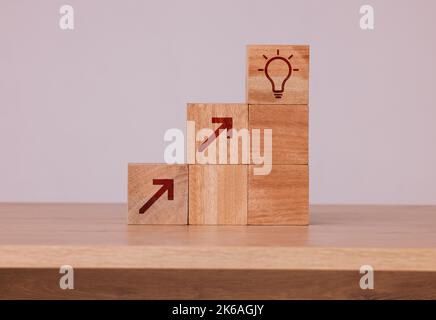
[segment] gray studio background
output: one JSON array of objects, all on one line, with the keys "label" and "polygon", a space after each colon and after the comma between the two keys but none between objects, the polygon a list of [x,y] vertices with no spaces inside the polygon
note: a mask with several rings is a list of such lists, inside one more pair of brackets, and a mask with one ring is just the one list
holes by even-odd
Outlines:
[{"label": "gray studio background", "polygon": [[[202,1],[198,0],[170,1],[78,1],[32,1],[0,0],[0,202],[125,202],[127,197],[127,162],[163,162],[164,130],[174,127],[185,129],[186,102],[245,102],[245,44],[311,44],[310,116],[310,203],[419,204],[436,204],[436,36],[435,1],[362,1],[338,0],[264,1],[248,0]],[[373,5],[375,10],[375,31],[362,31],[359,26],[359,7],[365,4]],[[72,5],[75,11],[75,31],[64,31],[59,28],[59,7],[64,4]]]}]

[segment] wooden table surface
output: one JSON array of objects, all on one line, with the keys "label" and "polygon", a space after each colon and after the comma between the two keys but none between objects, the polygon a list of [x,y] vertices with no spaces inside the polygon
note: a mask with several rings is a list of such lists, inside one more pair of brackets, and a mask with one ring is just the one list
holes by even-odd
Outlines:
[{"label": "wooden table surface", "polygon": [[[349,298],[353,299],[414,298],[436,299],[436,207],[426,206],[311,206],[310,227],[214,226],[130,226],[126,224],[127,206],[120,204],[0,204],[0,298],[5,299],[88,299],[92,298],[169,299],[326,299]],[[61,265],[71,265],[74,269],[74,290],[61,290],[59,284]],[[362,275],[358,272],[362,265],[371,265],[374,269],[374,290],[362,290],[358,284]]]}]

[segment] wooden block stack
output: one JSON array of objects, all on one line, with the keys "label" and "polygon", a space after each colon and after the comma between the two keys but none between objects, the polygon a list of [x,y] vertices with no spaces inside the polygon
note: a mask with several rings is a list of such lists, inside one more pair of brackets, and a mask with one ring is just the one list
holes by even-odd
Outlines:
[{"label": "wooden block stack", "polygon": [[[193,132],[187,136],[188,164],[181,165],[149,164],[129,164],[128,209],[128,223],[134,224],[255,225],[307,225],[309,220],[308,136],[309,46],[275,45],[256,45],[247,47],[247,104],[188,104],[187,121],[194,124]],[[271,159],[269,170],[265,170],[265,163],[260,163],[262,159]],[[271,133],[272,148],[267,148],[267,132]]]}]

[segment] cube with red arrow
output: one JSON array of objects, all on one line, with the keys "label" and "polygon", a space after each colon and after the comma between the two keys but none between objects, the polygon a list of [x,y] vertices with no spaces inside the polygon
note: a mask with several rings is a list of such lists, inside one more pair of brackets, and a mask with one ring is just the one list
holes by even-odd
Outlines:
[{"label": "cube with red arrow", "polygon": [[146,164],[129,164],[128,169],[128,224],[187,224],[188,220],[188,210],[187,206],[188,198],[188,165]]},{"label": "cube with red arrow", "polygon": [[249,160],[248,104],[196,104],[192,103],[188,104],[187,113],[188,124],[192,124],[188,129],[188,163],[193,164],[248,164]]}]

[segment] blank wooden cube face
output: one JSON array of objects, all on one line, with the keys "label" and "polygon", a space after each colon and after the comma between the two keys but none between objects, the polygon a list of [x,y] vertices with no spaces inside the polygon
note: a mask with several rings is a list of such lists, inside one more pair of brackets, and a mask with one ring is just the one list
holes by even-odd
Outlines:
[{"label": "blank wooden cube face", "polygon": [[128,164],[128,224],[187,224],[188,218],[188,165],[147,164]]},{"label": "blank wooden cube face", "polygon": [[309,188],[308,165],[273,165],[271,173],[265,176],[252,174],[254,165],[249,165],[249,184],[248,191],[249,195],[248,214],[248,225],[307,225],[309,214]]},{"label": "blank wooden cube face", "polygon": [[309,82],[309,46],[277,45],[252,45],[247,47],[247,82],[246,86],[247,94],[247,102],[250,104],[308,104]]},{"label": "blank wooden cube face", "polygon": [[[188,104],[187,119],[195,122],[195,132],[191,136],[188,131],[188,163],[197,164],[240,164],[244,163],[248,164],[248,153],[249,143],[243,143],[243,139],[234,134],[228,139],[229,133],[226,131],[216,131],[222,128],[230,126],[242,134],[244,129],[248,133],[248,104]],[[232,139],[236,139],[237,149],[234,153],[234,157],[235,161],[231,162],[231,147]],[[211,131],[204,137],[197,138],[199,131],[205,129]],[[210,132],[217,134],[211,138]],[[199,156],[207,161],[199,161]],[[247,156],[243,160],[243,155],[244,151]],[[221,142],[225,149],[220,149]],[[194,147],[190,151],[190,145]],[[211,154],[216,154],[212,158]]]},{"label": "blank wooden cube face", "polygon": [[[308,164],[308,107],[305,105],[249,105],[249,121],[250,131],[253,129],[261,129],[261,133],[266,129],[272,129],[272,145],[271,149],[272,155],[272,164]],[[252,153],[257,154],[261,154],[268,153],[269,148],[264,148],[264,139],[260,138],[260,144],[252,144]]]},{"label": "blank wooden cube face", "polygon": [[229,225],[247,225],[247,165],[191,165],[189,171],[189,224]]}]

